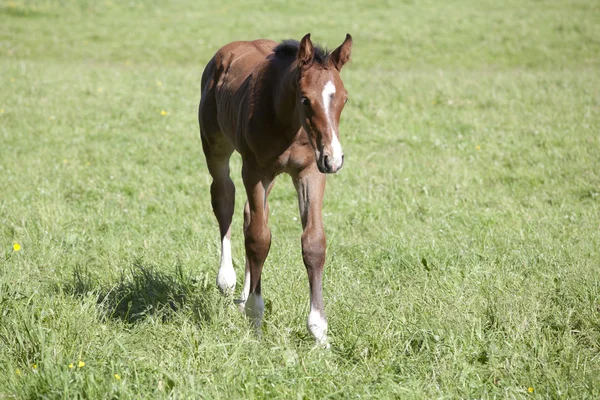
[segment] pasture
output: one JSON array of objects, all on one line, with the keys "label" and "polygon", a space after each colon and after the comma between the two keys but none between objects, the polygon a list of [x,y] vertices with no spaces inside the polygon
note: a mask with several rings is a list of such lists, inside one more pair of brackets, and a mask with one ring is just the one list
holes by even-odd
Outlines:
[{"label": "pasture", "polygon": [[[12,0],[0,2],[0,398],[599,398],[600,392],[600,26],[599,1],[329,1],[317,4],[277,1],[127,1]],[[210,180],[202,153],[196,117],[202,69],[218,48],[232,40],[263,38],[298,40],[309,31],[314,42],[337,47],[348,31],[354,38],[352,61],[341,73],[351,98],[342,115],[340,134],[347,162],[339,174],[329,176],[323,212],[328,249],[323,288],[332,349],[317,348],[306,329],[308,283],[301,255],[297,198],[289,177],[280,175],[270,196],[270,227],[274,238],[261,281],[266,305],[262,336],[258,338],[230,299],[222,298],[214,283],[219,263],[219,236],[209,197]],[[232,243],[240,293],[244,268],[242,209],[245,200],[238,157],[233,157],[232,172],[237,188]]]}]

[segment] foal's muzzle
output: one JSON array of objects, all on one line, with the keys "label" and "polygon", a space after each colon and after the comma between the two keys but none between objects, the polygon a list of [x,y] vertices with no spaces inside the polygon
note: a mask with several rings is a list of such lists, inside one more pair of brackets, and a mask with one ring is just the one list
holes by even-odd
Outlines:
[{"label": "foal's muzzle", "polygon": [[324,153],[322,153],[321,157],[317,161],[317,166],[320,172],[329,174],[336,173],[342,168],[344,160],[344,155],[341,155],[341,159],[337,160],[333,157]]}]

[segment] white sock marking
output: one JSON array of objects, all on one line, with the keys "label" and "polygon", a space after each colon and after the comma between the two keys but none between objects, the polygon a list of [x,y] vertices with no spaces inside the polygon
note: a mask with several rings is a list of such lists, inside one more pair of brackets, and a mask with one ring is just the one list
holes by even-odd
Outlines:
[{"label": "white sock marking", "polygon": [[327,323],[325,319],[319,311],[315,309],[311,305],[311,310],[308,318],[307,325],[309,331],[319,344],[327,344],[327,334],[326,336],[327,328]]},{"label": "white sock marking", "polygon": [[220,266],[217,277],[217,284],[221,291],[225,294],[232,294],[235,288],[236,284],[236,276],[235,271],[233,267],[231,251],[231,243],[229,238],[224,237],[221,245],[221,261]]},{"label": "white sock marking", "polygon": [[242,292],[240,296],[240,299],[236,302],[238,305],[239,309],[243,314],[245,311],[245,305],[247,300],[249,296],[250,288],[250,270],[248,262],[248,260],[246,260],[245,274],[244,278],[244,282]]}]

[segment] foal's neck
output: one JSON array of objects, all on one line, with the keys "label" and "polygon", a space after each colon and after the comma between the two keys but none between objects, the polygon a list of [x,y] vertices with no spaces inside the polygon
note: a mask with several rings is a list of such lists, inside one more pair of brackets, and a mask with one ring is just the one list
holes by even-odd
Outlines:
[{"label": "foal's neck", "polygon": [[296,102],[298,79],[299,70],[297,70],[296,63],[292,63],[290,66],[281,71],[280,79],[275,88],[274,95],[274,105],[277,120],[285,129],[288,133],[295,135],[301,127],[301,125],[296,107]]}]

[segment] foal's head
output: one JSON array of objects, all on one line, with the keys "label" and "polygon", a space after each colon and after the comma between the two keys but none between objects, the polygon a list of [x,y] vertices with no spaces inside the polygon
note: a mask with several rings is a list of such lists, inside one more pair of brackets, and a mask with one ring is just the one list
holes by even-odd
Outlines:
[{"label": "foal's head", "polygon": [[309,33],[301,41],[298,48],[297,56],[299,75],[296,104],[302,125],[308,135],[309,141],[315,153],[316,162],[319,169],[322,173],[337,173],[343,165],[344,155],[339,140],[339,122],[341,113],[348,98],[348,94],[340,76],[340,71],[344,64],[349,61],[351,52],[352,38],[348,33],[345,40],[339,47],[329,54],[322,54],[315,52]]}]

